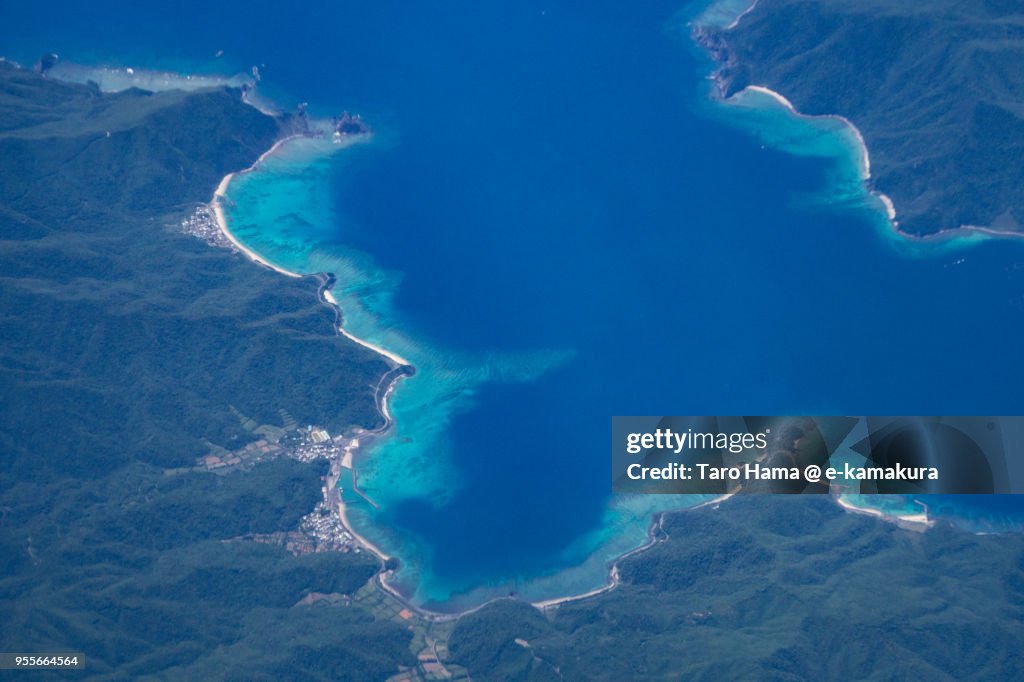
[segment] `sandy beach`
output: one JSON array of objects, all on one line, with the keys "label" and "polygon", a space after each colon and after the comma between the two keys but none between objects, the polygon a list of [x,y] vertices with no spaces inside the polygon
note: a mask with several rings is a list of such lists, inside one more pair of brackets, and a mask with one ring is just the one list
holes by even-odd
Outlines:
[{"label": "sandy beach", "polygon": [[382,348],[376,345],[359,338],[353,335],[343,328],[339,328],[339,331],[342,335],[360,345],[370,349],[388,358],[398,365],[410,365],[411,363],[395,353]]},{"label": "sandy beach", "polygon": [[748,14],[755,9],[757,4],[757,0],[755,0],[744,10],[728,25],[725,28],[726,31],[731,30],[737,27],[742,19]]},{"label": "sandy beach", "polygon": [[896,222],[896,212],[895,207],[891,199],[886,195],[876,191],[875,194],[882,202],[886,209],[887,216],[890,221],[895,224]]},{"label": "sandy beach", "polygon": [[[303,275],[283,269],[264,259],[241,243],[230,231],[222,204],[226,194],[227,188],[236,173],[229,173],[221,181],[216,189],[210,205],[213,210],[218,226],[226,238],[240,251],[257,263],[289,277],[298,278]],[[279,148],[286,142],[299,136],[290,136],[277,141],[272,147],[265,152],[248,168],[238,173],[244,173],[252,171],[267,157]]]},{"label": "sandy beach", "polygon": [[604,585],[584,593],[549,599],[531,603],[535,607],[543,610],[553,608],[566,603],[587,599],[612,590],[620,584],[619,565],[623,560],[647,550],[654,546],[659,541],[656,532],[661,526],[662,520],[665,514],[683,513],[717,505],[733,496],[733,492],[714,498],[693,506],[669,510],[657,514],[651,524],[648,534],[648,540],[644,544],[618,556],[611,563],[608,582]]},{"label": "sandy beach", "polygon": [[[249,168],[228,174],[221,180],[210,203],[218,226],[226,238],[240,251],[255,262],[288,277],[299,278],[304,275],[284,269],[263,258],[240,242],[230,230],[222,205],[228,187],[235,175],[253,171],[267,158],[291,140],[303,137],[302,135],[292,135],[279,140],[259,157]],[[357,337],[341,327],[338,330],[341,335],[358,344],[386,357],[398,365],[411,365],[409,361],[395,353]],[[327,301],[338,308],[338,303],[328,289],[322,293]]]},{"label": "sandy beach", "polygon": [[795,116],[807,119],[831,119],[840,121],[849,128],[859,143],[859,167],[862,179],[866,181],[871,178],[871,167],[869,153],[862,134],[853,122],[838,114],[829,114],[817,116],[804,114],[798,110],[788,99],[779,93],[764,86],[750,85],[743,89],[764,94],[774,99]]},{"label": "sandy beach", "polygon": [[[859,152],[859,169],[862,180],[867,184],[871,178],[871,169],[870,154],[862,133],[853,122],[843,116],[835,114],[829,114],[818,116],[803,114],[784,96],[768,87],[756,85],[749,85],[737,95],[748,90],[767,95],[779,103],[795,116],[810,119],[822,118],[838,120],[844,124],[852,133],[858,142]],[[869,188],[869,193],[879,199],[883,205],[889,222],[897,233],[913,238],[915,236],[903,233],[898,228],[897,214],[894,203],[890,197],[881,192]]]},{"label": "sandy beach", "polygon": [[[231,232],[222,205],[228,186],[237,173],[229,173],[219,183],[210,204],[221,232],[241,252],[253,261],[288,277],[300,278],[304,275],[284,269],[264,259],[241,243]],[[346,505],[339,494],[337,501],[339,516],[345,528],[365,549],[380,558],[382,562],[392,558],[378,547],[356,531],[348,519]],[[407,360],[396,354],[359,338],[346,331],[342,326],[337,329],[342,336],[387,358],[398,366],[410,364]],[[278,141],[264,153],[248,168],[238,173],[250,172],[289,141],[303,136],[293,135]],[[380,401],[381,410],[386,421],[385,430],[393,422],[387,404],[395,383],[392,379]],[[359,439],[353,439],[346,451],[344,459],[336,464],[351,470],[353,464],[352,450],[360,445]],[[340,309],[336,300],[329,290],[323,290],[323,296],[328,303]],[[327,482],[332,489],[338,480],[338,471],[333,471]],[[398,596],[394,590],[384,585],[382,580],[382,585],[390,592]]]},{"label": "sandy beach", "polygon": [[339,499],[338,506],[339,515],[344,526],[353,537],[364,547],[383,561],[392,558],[377,546],[355,531],[347,516],[347,509],[343,500]]},{"label": "sandy beach", "polygon": [[871,516],[897,525],[905,529],[923,531],[935,524],[928,516],[923,504],[921,513],[911,514],[891,515],[874,508],[856,506],[843,495],[836,495],[835,500],[841,507],[849,512]]},{"label": "sandy beach", "polygon": [[[612,565],[609,575],[610,577],[609,582],[605,585],[582,594],[550,599],[532,603],[533,607],[543,610],[553,608],[565,603],[586,599],[596,596],[611,590],[618,586],[620,579],[618,567],[617,563]],[[618,559],[622,560],[626,555]]]}]

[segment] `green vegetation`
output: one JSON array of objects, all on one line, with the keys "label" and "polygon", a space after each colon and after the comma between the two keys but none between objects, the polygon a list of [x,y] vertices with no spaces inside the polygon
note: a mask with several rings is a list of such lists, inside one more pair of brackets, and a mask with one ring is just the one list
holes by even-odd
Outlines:
[{"label": "green vegetation", "polygon": [[146,464],[129,465],[102,480],[66,480],[46,488],[38,483],[17,483],[3,495],[7,513],[0,531],[3,565],[0,594],[5,616],[0,625],[0,642],[10,650],[76,649],[87,653],[89,675],[119,679],[146,674],[195,679],[231,677],[242,679],[383,679],[409,660],[410,633],[399,625],[375,618],[367,609],[344,600],[300,605],[300,600],[314,593],[344,595],[355,593],[380,567],[367,555],[332,553],[293,557],[279,547],[243,541],[221,541],[242,534],[292,530],[318,499],[322,467],[278,459],[247,471],[218,476],[201,472],[170,476]]},{"label": "green vegetation", "polygon": [[79,650],[88,656],[86,675],[93,678],[384,679],[410,660],[410,632],[344,597],[355,593],[379,568],[374,559],[356,553],[292,556],[280,547],[233,539],[245,534],[292,531],[319,500],[325,467],[281,459],[219,476],[190,468],[208,451],[234,450],[257,437],[244,424],[319,423],[334,432],[380,424],[372,389],[387,367],[379,357],[335,334],[333,312],[318,303],[316,279],[291,280],[253,264],[237,253],[210,247],[176,228],[183,216],[210,197],[224,174],[249,166],[280,134],[279,122],[244,104],[236,90],[152,93],[133,90],[109,96],[89,87],[58,83],[0,61],[0,519],[0,649],[7,651]]},{"label": "green vegetation", "polygon": [[199,202],[208,200],[223,174],[248,166],[278,135],[278,123],[241,102],[236,91],[101,94],[86,87],[55,83],[0,62],[0,178],[0,273],[0,315],[0,445],[12,461],[12,475],[25,479],[54,467],[73,476],[99,476],[139,459],[164,466],[190,465],[212,443],[232,450],[250,440],[231,407],[260,423],[280,424],[282,409],[302,423],[318,423],[337,433],[354,424],[371,427],[380,423],[371,388],[387,368],[381,358],[335,334],[332,312],[317,302],[315,279],[291,280],[180,233],[173,226]]},{"label": "green vegetation", "polygon": [[750,497],[733,498],[716,510],[707,509],[668,515],[663,523],[668,539],[621,564],[622,585],[591,600],[565,604],[546,614],[512,599],[496,603],[459,620],[448,643],[452,661],[467,668],[474,680],[623,679],[1017,679],[1024,668],[1024,536],[979,536],[940,526],[919,534],[864,516],[845,513],[827,497]]},{"label": "green vegetation", "polygon": [[717,55],[727,63],[720,74],[728,95],[750,84],[764,85],[784,95],[804,114],[841,114],[857,124],[870,150],[874,186],[894,200],[901,229],[920,235],[971,224],[1016,232],[1024,228],[1024,73],[1024,11],[1019,3],[1000,1],[929,0],[925,2],[890,2],[886,0],[760,0],[733,30],[709,32],[714,41],[723,41],[726,48]]}]

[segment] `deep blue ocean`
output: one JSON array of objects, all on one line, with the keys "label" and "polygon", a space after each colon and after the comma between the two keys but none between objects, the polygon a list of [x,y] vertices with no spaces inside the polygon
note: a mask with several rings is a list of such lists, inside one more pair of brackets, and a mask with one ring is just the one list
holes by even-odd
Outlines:
[{"label": "deep blue ocean", "polygon": [[[260,65],[262,94],[287,107],[306,100],[317,114],[358,111],[375,127],[374,140],[329,154],[297,149],[231,187],[239,238],[287,267],[340,269],[339,298],[357,334],[396,349],[422,369],[393,396],[397,433],[363,456],[360,483],[383,509],[353,508],[367,534],[404,559],[401,585],[423,603],[467,603],[510,588],[538,598],[601,584],[607,557],[642,542],[652,501],[611,500],[608,442],[612,414],[1022,414],[1024,371],[1019,349],[1024,333],[1024,241],[962,239],[922,245],[892,235],[877,202],[859,192],[850,139],[761,104],[729,108],[710,102],[705,77],[712,67],[692,44],[684,21],[696,11],[679,1],[647,2],[384,2],[263,7],[245,3],[183,3],[161,9],[123,1],[55,7],[39,4],[0,9],[0,53],[27,62],[46,50],[78,62],[232,74]],[[1024,501],[935,501],[934,510],[997,527],[1015,518]]]}]

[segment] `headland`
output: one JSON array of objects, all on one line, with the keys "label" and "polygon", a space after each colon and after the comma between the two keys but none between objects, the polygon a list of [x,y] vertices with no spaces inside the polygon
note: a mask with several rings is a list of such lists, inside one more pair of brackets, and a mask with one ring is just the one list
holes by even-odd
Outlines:
[{"label": "headland", "polygon": [[[1020,19],[1019,9],[994,5],[969,5],[943,0],[912,7],[888,7],[877,15],[855,0],[821,3],[810,0],[757,0],[730,23],[693,26],[693,35],[719,65],[713,76],[717,95],[726,101],[750,87],[773,93],[789,108],[806,116],[836,116],[847,122],[874,159],[873,173],[865,176],[866,187],[884,202],[894,228],[908,237],[925,238],[962,230],[981,236],[1020,237],[1024,217],[1024,192],[1018,179],[1024,168],[1005,159],[1021,157],[1024,122],[1019,115],[1024,73],[1008,65],[1024,53],[1024,38],[1008,38],[1002,26]],[[1013,94],[1004,101],[992,101],[991,88]]]}]

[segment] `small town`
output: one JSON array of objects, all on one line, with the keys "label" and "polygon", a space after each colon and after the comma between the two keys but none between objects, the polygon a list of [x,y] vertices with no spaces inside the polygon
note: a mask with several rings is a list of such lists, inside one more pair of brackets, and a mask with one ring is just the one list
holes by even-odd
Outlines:
[{"label": "small town", "polygon": [[358,445],[358,440],[351,435],[332,436],[325,428],[312,425],[300,427],[287,411],[281,410],[283,426],[259,425],[239,412],[235,413],[245,428],[259,438],[239,449],[231,451],[215,448],[195,461],[197,469],[220,475],[234,471],[250,469],[258,463],[281,457],[287,457],[306,463],[321,460],[331,462],[330,473],[323,477],[323,500],[301,520],[298,530],[246,536],[240,539],[283,546],[294,555],[316,552],[341,551],[362,551],[361,544],[346,527],[340,513],[341,491],[337,484],[342,468],[351,468],[351,453]]},{"label": "small town", "polygon": [[183,233],[200,239],[211,246],[230,249],[235,247],[224,233],[218,224],[211,205],[204,204],[197,207],[195,211],[181,222],[179,226]]},{"label": "small town", "polygon": [[[254,542],[282,547],[294,556],[326,552],[358,553],[376,550],[348,529],[342,516],[342,489],[338,482],[344,470],[352,472],[351,491],[373,506],[377,504],[359,489],[352,459],[364,433],[361,429],[333,436],[324,427],[313,425],[302,426],[285,410],[279,410],[282,426],[259,424],[239,411],[232,409],[244,428],[258,439],[233,452],[215,447],[196,460],[196,469],[218,475],[250,469],[259,463],[280,457],[287,457],[307,463],[325,459],[330,464],[328,473],[322,477],[322,499],[310,513],[304,516],[295,530],[266,534],[250,534],[230,539],[225,542]],[[455,620],[421,618],[410,607],[379,586],[377,581],[370,581],[352,596],[311,593],[300,603],[322,602],[342,607],[357,603],[381,619],[400,624],[414,634],[410,647],[416,657],[415,666],[403,666],[387,682],[420,682],[447,680],[458,682],[469,679],[467,670],[449,661],[447,645]],[[391,569],[385,562],[385,571]]]},{"label": "small town", "polygon": [[293,555],[321,552],[339,551],[344,553],[350,551],[361,552],[360,548],[342,522],[336,507],[331,507],[327,502],[320,502],[314,510],[302,519],[298,530],[268,534],[253,534],[242,538],[255,542],[282,546]]}]

